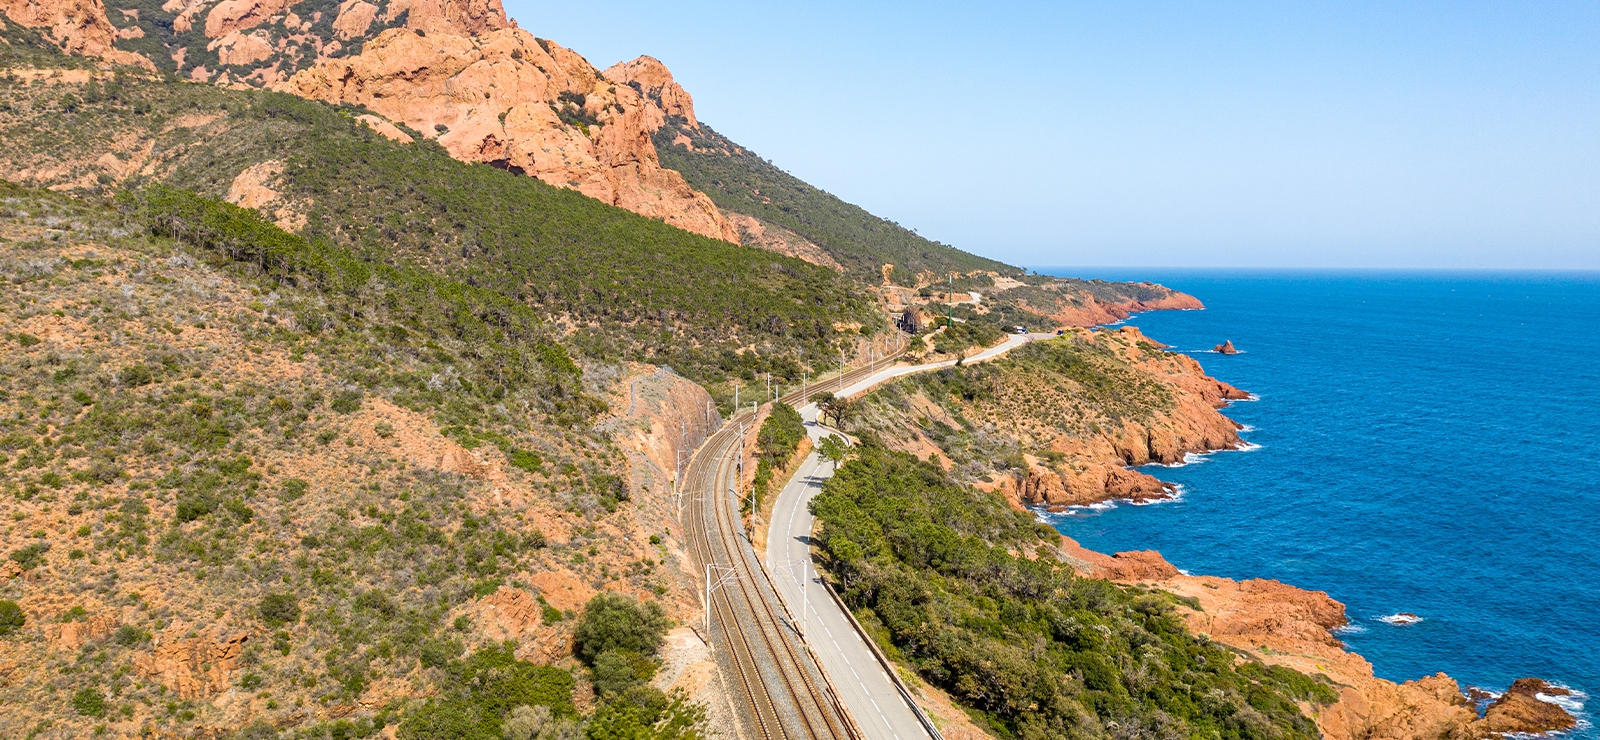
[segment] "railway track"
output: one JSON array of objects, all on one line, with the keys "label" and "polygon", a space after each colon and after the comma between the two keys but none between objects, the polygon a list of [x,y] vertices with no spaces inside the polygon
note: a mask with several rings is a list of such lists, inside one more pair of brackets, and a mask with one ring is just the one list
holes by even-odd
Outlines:
[{"label": "railway track", "polygon": [[[828,685],[823,674],[805,650],[791,617],[783,612],[774,588],[745,536],[738,510],[738,461],[742,446],[742,425],[754,419],[752,412],[735,416],[697,449],[686,471],[682,486],[691,496],[683,517],[690,548],[703,576],[721,582],[711,593],[707,606],[713,627],[707,638],[728,655],[736,695],[742,699],[751,735],[766,740],[823,739],[857,740],[862,737],[859,728]],[[810,392],[842,389],[893,362],[898,353],[870,367],[858,368],[820,386],[806,388]],[[802,399],[798,390],[780,399],[791,404]],[[719,573],[730,573],[732,578],[718,579]]]}]

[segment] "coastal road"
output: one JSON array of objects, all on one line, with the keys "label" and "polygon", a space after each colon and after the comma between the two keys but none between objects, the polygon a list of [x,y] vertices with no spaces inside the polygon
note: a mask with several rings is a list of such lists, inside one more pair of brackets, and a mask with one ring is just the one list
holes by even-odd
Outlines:
[{"label": "coastal road", "polygon": [[[886,671],[890,669],[882,664],[823,585],[812,562],[810,536],[816,523],[807,506],[833,474],[833,468],[814,451],[803,461],[774,504],[766,548],[766,566],[789,611],[796,615],[806,639],[831,680],[840,699],[850,710],[864,736],[873,740],[921,740],[931,737],[917,711]],[[848,381],[836,395],[854,396],[895,377],[953,366],[954,360],[920,365],[892,367]],[[965,363],[980,362],[1000,356],[1035,339],[1054,335],[1013,335],[1003,343],[967,359]],[[815,403],[799,407],[814,443],[834,431],[818,423]]]},{"label": "coastal road", "polygon": [[[745,535],[735,491],[744,432],[753,427],[753,413],[736,414],[696,449],[683,476],[684,508],[680,515],[691,556],[699,567],[708,619],[706,634],[738,714],[744,737],[770,740],[839,738],[853,740],[863,737],[852,716],[839,701],[775,592],[772,582]],[[811,391],[846,390],[882,365],[875,363],[811,387]],[[800,393],[791,393],[782,400],[795,404],[801,400]],[[892,362],[897,353],[879,362]]]},{"label": "coastal road", "polygon": [[[743,530],[736,492],[743,435],[753,424],[753,413],[735,415],[695,451],[683,476],[684,508],[681,515],[690,552],[699,567],[709,626],[705,633],[733,699],[746,737],[768,740],[843,738],[929,738],[915,714],[880,667],[877,684],[864,684],[849,666],[876,666],[871,652],[850,627],[847,613],[831,603],[810,599],[805,612],[795,607],[808,600],[804,591],[798,601],[781,600],[778,593],[787,579],[764,568]],[[808,390],[850,396],[900,375],[954,365],[951,361],[915,366],[857,368]],[[836,635],[855,637],[854,648],[805,641],[793,615],[827,621]],[[973,363],[1000,355],[1034,338],[1012,335],[1004,343],[965,360]],[[802,504],[784,530],[810,533],[811,517]],[[805,463],[819,487],[823,477],[813,454]],[[805,572],[815,577],[806,549],[801,549]],[[805,404],[812,418],[807,431],[816,430],[814,404]],[[856,663],[844,664],[829,656],[840,652]],[[782,398],[792,404],[804,402],[798,392]],[[874,723],[870,734],[864,729],[862,717]],[[839,686],[849,686],[849,697],[843,697]],[[868,650],[863,658],[852,651]],[[898,353],[881,361],[893,362]]]},{"label": "coastal road", "polygon": [[707,635],[734,700],[738,702],[744,737],[774,740],[795,738],[804,740],[851,739],[860,737],[849,717],[836,700],[781,611],[744,535],[734,492],[742,436],[739,422],[750,420],[737,417],[703,443],[686,472],[683,489],[691,496],[683,516],[690,549],[710,585],[702,583],[710,624]]}]

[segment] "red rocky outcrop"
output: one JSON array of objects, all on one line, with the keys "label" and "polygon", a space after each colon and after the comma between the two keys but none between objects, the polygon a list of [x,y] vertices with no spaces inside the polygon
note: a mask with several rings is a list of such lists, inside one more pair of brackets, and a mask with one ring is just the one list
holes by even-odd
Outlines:
[{"label": "red rocky outcrop", "polygon": [[312,99],[360,104],[434,138],[458,160],[482,162],[539,179],[702,235],[737,243],[739,232],[706,196],[692,189],[679,173],[662,167],[650,137],[670,114],[693,120],[692,101],[660,63],[646,56],[601,73],[575,52],[498,21],[481,21],[482,32],[463,33],[459,23],[419,34],[415,15],[410,29],[388,29],[367,42],[358,56],[325,60],[297,74],[280,89]]}]

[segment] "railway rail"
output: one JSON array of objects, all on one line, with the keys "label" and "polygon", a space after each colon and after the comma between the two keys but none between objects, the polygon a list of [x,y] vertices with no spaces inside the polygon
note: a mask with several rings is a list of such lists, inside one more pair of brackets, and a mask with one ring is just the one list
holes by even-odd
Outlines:
[{"label": "railway rail", "polygon": [[[707,639],[725,653],[733,675],[731,689],[742,702],[751,736],[769,740],[860,740],[861,731],[827,682],[826,677],[807,651],[791,616],[787,614],[743,531],[737,501],[739,461],[743,443],[742,424],[755,419],[751,411],[734,416],[694,452],[681,484],[690,496],[683,519],[691,553],[708,582],[706,588],[711,626]],[[900,352],[865,367],[857,368],[823,384],[807,388],[808,392],[842,389],[895,361]],[[780,398],[790,404],[802,399],[798,390]],[[729,572],[733,576],[716,586],[717,572]]]}]

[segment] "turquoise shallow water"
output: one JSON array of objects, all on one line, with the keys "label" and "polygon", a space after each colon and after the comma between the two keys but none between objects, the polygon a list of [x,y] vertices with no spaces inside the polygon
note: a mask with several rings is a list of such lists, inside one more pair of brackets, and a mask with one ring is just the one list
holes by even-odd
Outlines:
[{"label": "turquoise shallow water", "polygon": [[[1258,395],[1260,400],[1231,405],[1227,414],[1252,428],[1242,436],[1258,449],[1212,454],[1183,467],[1146,469],[1183,487],[1178,501],[1049,516],[1058,530],[1101,552],[1154,548],[1186,572],[1241,578],[1264,577],[1326,592],[1347,605],[1352,626],[1338,636],[1373,663],[1379,676],[1398,681],[1444,671],[1466,684],[1498,691],[1520,676],[1536,676],[1592,694],[1600,681],[1600,273],[1439,273],[1075,270],[1039,269],[1040,273],[1154,281],[1197,295],[1208,310],[1152,313],[1129,319],[1150,337],[1196,357],[1212,375]],[[1577,696],[1582,726],[1570,736],[1592,740],[1600,736]],[[1380,620],[1401,611],[1423,616],[1420,624],[1397,627]],[[1206,351],[1229,338],[1243,353],[1226,357]]]}]

